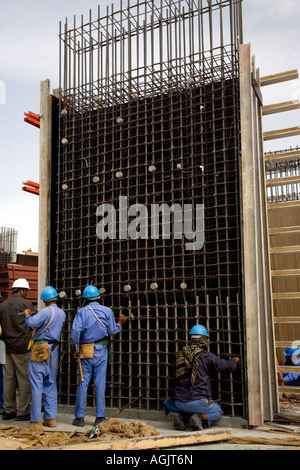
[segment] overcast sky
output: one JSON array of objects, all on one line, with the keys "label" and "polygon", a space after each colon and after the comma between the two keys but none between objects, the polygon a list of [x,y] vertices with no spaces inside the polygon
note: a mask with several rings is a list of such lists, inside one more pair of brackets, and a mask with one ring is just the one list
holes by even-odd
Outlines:
[{"label": "overcast sky", "polygon": [[[22,181],[29,180],[39,182],[39,130],[24,122],[24,112],[32,111],[38,114],[40,107],[40,80],[50,79],[52,89],[58,88],[58,41],[59,21],[65,22],[66,17],[72,22],[75,14],[79,19],[82,13],[87,22],[90,8],[93,12],[93,18],[96,17],[99,0],[10,0],[0,0],[0,133],[0,225],[15,228],[18,232],[18,254],[30,248],[34,251],[38,251],[38,197],[22,191]],[[257,66],[262,76],[300,68],[299,46],[300,42],[300,0],[243,0],[244,43],[251,43]],[[300,99],[300,81],[297,80],[263,88],[264,104],[277,103],[294,99]],[[264,117],[264,131],[292,127],[300,125],[300,110],[272,116]],[[300,136],[265,143],[265,151],[294,147],[300,144]],[[101,0],[100,5],[118,5],[119,1]]]}]

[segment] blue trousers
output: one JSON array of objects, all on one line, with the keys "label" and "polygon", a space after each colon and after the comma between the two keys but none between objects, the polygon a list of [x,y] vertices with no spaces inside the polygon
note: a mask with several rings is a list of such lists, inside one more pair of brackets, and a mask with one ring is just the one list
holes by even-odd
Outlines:
[{"label": "blue trousers", "polygon": [[84,418],[86,409],[87,390],[93,374],[95,379],[96,401],[96,417],[105,417],[105,398],[106,376],[108,357],[108,352],[107,348],[101,345],[95,345],[94,350],[94,357],[91,359],[82,359],[81,362],[84,381],[79,383],[75,406],[75,418]]},{"label": "blue trousers", "polygon": [[201,399],[187,402],[182,402],[175,399],[174,403],[178,410],[184,413],[191,415],[195,413],[200,414],[204,413],[207,414],[208,420],[208,426],[211,426],[211,424],[221,418],[223,412],[219,404],[215,402],[208,404],[208,399]]},{"label": "blue trousers", "polygon": [[28,368],[32,391],[31,414],[31,421],[34,422],[42,420],[42,402],[44,406],[44,419],[55,419],[57,414],[57,376],[59,361],[59,351],[57,346],[53,352],[51,349],[51,354],[48,360],[37,363],[29,360],[29,364]]},{"label": "blue trousers", "polygon": [[0,366],[0,408],[3,408],[3,367],[1,363]]}]

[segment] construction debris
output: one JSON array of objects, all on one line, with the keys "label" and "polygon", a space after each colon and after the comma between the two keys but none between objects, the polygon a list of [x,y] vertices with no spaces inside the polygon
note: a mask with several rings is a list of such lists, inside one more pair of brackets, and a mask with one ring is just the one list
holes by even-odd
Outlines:
[{"label": "construction debris", "polygon": [[[14,426],[0,426],[0,444],[2,449],[2,442],[6,443],[6,449],[10,444],[13,449],[28,450],[66,446],[91,442],[89,437],[84,433],[77,432],[73,433],[57,431],[38,431],[29,427],[23,428],[18,428]],[[132,438],[137,438],[155,436],[159,434],[155,427],[147,425],[143,422],[133,422],[128,423],[121,422],[116,419],[113,419],[101,425],[101,436],[93,440],[93,442],[102,441],[108,441]],[[18,443],[21,445],[16,445]]]}]

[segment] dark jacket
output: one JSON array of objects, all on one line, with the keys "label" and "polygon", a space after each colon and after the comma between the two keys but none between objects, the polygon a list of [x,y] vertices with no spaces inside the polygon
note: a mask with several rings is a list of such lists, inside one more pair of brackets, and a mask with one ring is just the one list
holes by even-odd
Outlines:
[{"label": "dark jacket", "polygon": [[25,325],[25,317],[24,310],[27,309],[34,310],[33,304],[29,300],[25,299],[18,294],[13,294],[11,297],[0,304],[0,323],[2,327],[2,335],[0,340],[4,341],[6,348],[6,352],[12,354],[23,354],[28,352],[27,348],[31,337],[31,329]]},{"label": "dark jacket", "polygon": [[233,371],[236,369],[237,365],[235,358],[230,359],[229,361],[222,359],[210,352],[204,352],[200,357],[198,363],[198,370],[194,386],[192,393],[190,392],[191,380],[190,374],[186,376],[177,382],[174,392],[174,399],[185,402],[188,401],[197,400],[203,398],[209,398],[212,396],[211,383],[211,377],[213,372]]}]

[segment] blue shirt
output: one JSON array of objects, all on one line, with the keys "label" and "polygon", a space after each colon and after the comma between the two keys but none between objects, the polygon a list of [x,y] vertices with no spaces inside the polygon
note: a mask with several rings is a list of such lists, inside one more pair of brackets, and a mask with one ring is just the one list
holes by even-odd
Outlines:
[{"label": "blue shirt", "polygon": [[[300,377],[300,373],[294,373],[291,372],[287,373],[282,373],[282,378],[283,376],[286,385],[291,386],[299,386]],[[299,366],[300,364],[300,358],[296,358],[296,364],[285,361],[283,365],[296,366],[294,365]]]},{"label": "blue shirt", "polygon": [[[90,304],[78,310],[71,329],[71,345],[79,349],[79,344],[84,344],[96,342],[108,336],[112,336],[121,331],[121,325],[115,321],[113,313],[111,309],[102,305],[97,302],[90,302]],[[99,322],[103,322],[103,325]],[[93,315],[92,309],[94,311]]]},{"label": "blue shirt", "polygon": [[[33,337],[33,339],[43,339],[49,341],[59,341],[62,329],[66,319],[66,316],[63,310],[59,308],[56,304],[52,304],[51,307],[49,306],[42,309],[35,315],[26,317],[25,324],[35,330]],[[54,310],[54,315],[53,320],[47,329],[42,333],[43,330],[51,320],[53,312],[52,307]]]}]

